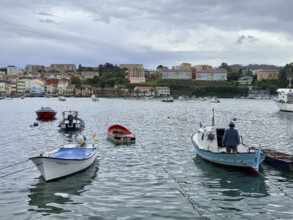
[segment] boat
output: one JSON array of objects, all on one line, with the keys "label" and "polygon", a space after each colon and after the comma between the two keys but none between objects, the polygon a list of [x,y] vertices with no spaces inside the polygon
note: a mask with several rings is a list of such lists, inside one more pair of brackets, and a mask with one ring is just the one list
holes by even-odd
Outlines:
[{"label": "boat", "polygon": [[81,129],[85,127],[85,125],[84,121],[80,118],[78,116],[78,112],[76,111],[64,111],[62,114],[63,119],[60,122],[58,126],[60,129],[67,130],[76,130]]},{"label": "boat", "polygon": [[273,99],[281,111],[289,112],[293,112],[293,89],[291,88],[281,88],[277,89],[277,98],[273,98]]},{"label": "boat", "polygon": [[36,111],[37,117],[37,119],[55,119],[55,118],[57,112],[51,108],[49,107],[40,107],[42,108]]},{"label": "boat", "polygon": [[214,97],[210,99],[210,102],[213,103],[220,103],[220,101],[216,98],[218,97]]},{"label": "boat", "polygon": [[45,181],[53,180],[73,174],[83,170],[87,168],[92,164],[93,164],[97,157],[97,144],[86,144],[86,138],[81,135],[77,135],[75,139],[76,139],[77,143],[66,144],[58,148],[48,152],[43,153],[38,156],[33,157],[29,158],[35,165],[38,169]]},{"label": "boat", "polygon": [[288,171],[293,171],[293,155],[288,154],[280,152],[270,149],[262,149],[262,152],[267,153],[267,155],[264,161],[264,163],[265,163],[275,168]]},{"label": "boat", "polygon": [[163,102],[173,102],[174,101],[172,97],[165,97],[167,98],[163,98],[162,101]]},{"label": "boat", "polygon": [[215,126],[214,119],[214,115],[212,121],[212,126],[202,126],[202,123],[198,130],[191,136],[191,140],[193,144],[195,150],[197,154],[205,160],[214,164],[233,168],[239,170],[245,170],[252,174],[253,176],[257,176],[259,173],[259,169],[260,165],[263,161],[267,154],[256,148],[248,148],[245,144],[241,143],[237,146],[237,152],[228,153],[225,147],[222,146],[222,140],[225,130],[225,128]]},{"label": "boat", "polygon": [[99,101],[98,97],[97,97],[93,94],[91,97],[92,101],[94,102],[98,102]]},{"label": "boat", "polygon": [[65,97],[63,96],[59,96],[58,99],[60,101],[66,101]]},{"label": "boat", "polygon": [[272,98],[272,100],[276,103],[280,110],[281,111],[289,112],[293,112],[293,90],[291,85],[291,81],[292,79],[290,76],[289,80],[289,84],[287,88],[280,88],[276,90],[277,92],[277,98]]},{"label": "boat", "polygon": [[115,143],[116,144],[130,144],[135,143],[136,138],[134,134],[126,128],[120,125],[116,124],[109,127],[108,126],[107,132],[107,136],[108,140],[109,140]]}]

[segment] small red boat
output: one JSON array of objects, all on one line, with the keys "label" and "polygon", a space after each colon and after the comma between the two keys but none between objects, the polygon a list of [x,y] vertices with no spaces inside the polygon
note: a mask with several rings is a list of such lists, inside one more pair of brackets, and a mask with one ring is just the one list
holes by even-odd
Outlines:
[{"label": "small red boat", "polygon": [[37,119],[46,119],[50,120],[51,118],[51,120],[55,119],[55,116],[57,112],[54,110],[48,107],[42,107],[41,109],[36,111],[37,117]]},{"label": "small red boat", "polygon": [[118,124],[110,126],[107,130],[108,139],[116,144],[128,144],[135,143],[135,141],[136,139],[134,134],[126,128],[120,125],[116,125]]}]

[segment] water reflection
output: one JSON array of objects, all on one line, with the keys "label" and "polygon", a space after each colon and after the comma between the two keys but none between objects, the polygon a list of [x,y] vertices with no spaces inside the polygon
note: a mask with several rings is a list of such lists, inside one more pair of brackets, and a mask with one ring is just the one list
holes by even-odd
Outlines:
[{"label": "water reflection", "polygon": [[197,155],[194,159],[195,165],[200,168],[203,172],[203,179],[202,184],[209,188],[213,190],[219,189],[219,190],[223,196],[234,197],[245,195],[245,197],[256,197],[256,198],[268,196],[267,188],[264,177],[261,176],[257,177],[253,177],[244,172],[233,170],[230,168],[220,167],[211,163],[208,163],[198,156]]},{"label": "water reflection", "polygon": [[41,215],[47,215],[57,213],[71,212],[71,210],[67,210],[59,204],[72,203],[74,202],[72,196],[78,196],[87,191],[85,187],[93,182],[93,180],[97,178],[98,164],[97,161],[91,166],[85,170],[67,177],[50,182],[45,182],[43,178],[39,177],[38,182],[34,184],[29,188],[30,192],[28,196],[30,198],[29,205],[32,207],[27,211],[33,211],[38,212],[43,214]]}]

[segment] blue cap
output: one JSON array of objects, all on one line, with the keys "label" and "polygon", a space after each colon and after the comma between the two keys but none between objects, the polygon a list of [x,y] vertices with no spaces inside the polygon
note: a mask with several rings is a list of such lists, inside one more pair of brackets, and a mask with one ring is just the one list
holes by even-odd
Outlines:
[{"label": "blue cap", "polygon": [[229,127],[235,127],[235,124],[232,122],[230,122]]}]

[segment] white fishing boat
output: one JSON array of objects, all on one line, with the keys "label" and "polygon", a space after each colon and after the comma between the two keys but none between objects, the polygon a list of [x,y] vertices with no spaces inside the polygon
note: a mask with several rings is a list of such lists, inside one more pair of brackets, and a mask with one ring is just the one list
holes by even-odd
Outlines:
[{"label": "white fishing boat", "polygon": [[97,97],[93,94],[91,97],[92,101],[94,102],[98,102],[99,101],[98,97]]},{"label": "white fishing boat", "polygon": [[277,94],[278,92],[277,98],[273,98],[273,99],[277,105],[279,107],[280,111],[293,112],[293,89],[291,88],[280,88],[277,90]]},{"label": "white fishing boat", "polygon": [[65,97],[63,96],[59,96],[58,99],[60,101],[66,101]]},{"label": "white fishing boat", "polygon": [[163,98],[162,101],[163,102],[173,102],[174,101],[173,97],[165,97],[167,98]]},{"label": "white fishing boat", "polygon": [[293,97],[292,80],[292,76],[290,76],[289,78],[288,76],[289,84],[287,88],[281,88],[277,89],[277,98],[272,98],[275,102],[281,111],[289,112],[293,112]]},{"label": "white fishing boat", "polygon": [[29,158],[35,165],[45,180],[47,181],[59,178],[70,175],[83,170],[87,168],[92,164],[93,164],[97,156],[97,144],[86,144],[86,138],[81,135],[77,135],[76,138],[77,143],[67,144],[57,149],[44,153],[43,153],[38,156]]},{"label": "white fishing boat", "polygon": [[194,146],[196,153],[205,160],[206,160],[215,164],[230,167],[241,170],[246,170],[253,175],[258,176],[259,172],[260,163],[261,164],[265,158],[267,154],[263,154],[260,149],[252,148],[247,147],[245,144],[241,143],[237,146],[237,152],[227,152],[227,148],[222,146],[222,139],[226,128],[218,127],[214,126],[214,116],[212,126],[202,126],[191,136],[191,140]]},{"label": "white fishing boat", "polygon": [[217,97],[214,97],[210,99],[210,102],[213,103],[220,103],[220,102]]}]

